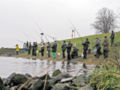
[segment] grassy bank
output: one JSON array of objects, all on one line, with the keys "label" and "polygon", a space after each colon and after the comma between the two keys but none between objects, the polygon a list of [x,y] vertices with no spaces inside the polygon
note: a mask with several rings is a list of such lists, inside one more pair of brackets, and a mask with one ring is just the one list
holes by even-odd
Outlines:
[{"label": "grassy bank", "polygon": [[96,68],[93,73],[90,77],[90,81],[89,81],[91,86],[95,89],[93,90],[120,90],[120,50],[117,49],[119,48],[112,48],[111,56],[107,59],[102,61],[101,63],[97,64]]}]

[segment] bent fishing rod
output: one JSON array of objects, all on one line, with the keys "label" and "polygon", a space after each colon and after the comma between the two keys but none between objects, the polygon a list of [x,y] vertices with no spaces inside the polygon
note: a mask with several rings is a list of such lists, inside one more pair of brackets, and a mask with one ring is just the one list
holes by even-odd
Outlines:
[{"label": "bent fishing rod", "polygon": [[37,24],[36,24],[39,29],[42,35],[42,33],[43,33],[47,41],[49,42],[49,39],[47,37],[51,38],[54,42],[55,41],[55,37],[53,37],[42,31],[41,27]]},{"label": "bent fishing rod", "polygon": [[72,21],[68,19],[69,23],[72,25],[74,32],[75,30],[79,38],[80,36],[80,34],[75,26],[72,22]]}]

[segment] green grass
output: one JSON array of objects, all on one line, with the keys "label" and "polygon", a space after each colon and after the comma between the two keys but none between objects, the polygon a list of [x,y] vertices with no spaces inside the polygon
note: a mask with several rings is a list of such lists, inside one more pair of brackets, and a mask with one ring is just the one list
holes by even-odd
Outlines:
[{"label": "green grass", "polygon": [[90,77],[90,82],[89,80],[90,85],[95,89],[93,90],[120,90],[120,50],[119,50],[120,48],[118,47],[114,47],[112,48],[111,49],[110,54],[108,59],[99,60],[99,62],[96,67],[93,73]]},{"label": "green grass", "polygon": [[120,72],[117,67],[112,65],[106,64],[102,64],[101,68],[96,68],[93,74],[91,75],[90,80],[90,84],[94,89],[95,90],[120,90]]}]

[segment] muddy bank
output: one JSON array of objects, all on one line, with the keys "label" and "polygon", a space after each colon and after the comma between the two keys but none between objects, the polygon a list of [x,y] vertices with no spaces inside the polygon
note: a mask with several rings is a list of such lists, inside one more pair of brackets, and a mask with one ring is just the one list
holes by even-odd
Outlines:
[{"label": "muddy bank", "polygon": [[[68,61],[67,58],[63,59],[61,54],[59,55],[58,53],[57,56],[54,60],[54,58],[52,58],[52,54],[50,58],[49,59],[46,53],[42,58],[41,53],[37,53],[37,56],[28,55],[28,52],[24,52],[23,54],[22,49],[20,50],[19,55],[16,55],[16,53],[15,49],[11,49],[3,48],[4,49],[0,49],[0,56],[12,57],[21,58],[34,59],[32,60],[38,59],[43,60],[47,60],[45,59],[50,60],[63,61]],[[75,62],[76,60],[76,62],[81,61],[83,60],[81,56],[80,56],[78,57],[77,57],[73,59],[71,59],[71,62]]]},{"label": "muddy bank", "polygon": [[[1,53],[0,54],[0,56],[10,57],[21,58],[30,59],[37,60],[35,59],[46,60],[59,61],[68,61],[67,58],[63,59],[61,54],[57,54],[57,57],[56,58],[52,58],[52,55],[49,59],[46,53],[45,56],[42,57],[40,53],[37,53],[37,56],[28,55],[28,52],[23,53],[21,49],[19,55],[16,55],[15,49],[10,50],[12,49],[8,50],[10,49],[0,49],[0,52],[3,52]],[[79,56],[75,58],[70,60],[70,62],[80,62],[88,64],[96,64],[94,65],[99,64],[98,60],[97,62],[95,57],[94,59],[93,55],[91,59],[91,55],[92,54],[88,55],[88,59],[84,60],[81,56]]]}]

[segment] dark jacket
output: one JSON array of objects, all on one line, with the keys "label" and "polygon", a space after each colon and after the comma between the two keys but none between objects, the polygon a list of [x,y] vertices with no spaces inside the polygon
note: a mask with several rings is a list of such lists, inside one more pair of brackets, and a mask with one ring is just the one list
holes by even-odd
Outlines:
[{"label": "dark jacket", "polygon": [[88,49],[90,42],[89,41],[85,41],[82,45],[83,45],[83,49],[85,50],[89,50]]},{"label": "dark jacket", "polygon": [[72,43],[69,43],[67,47],[67,52],[70,53],[72,48]]},{"label": "dark jacket", "polygon": [[66,43],[63,43],[62,48],[61,46],[63,52],[64,51],[66,50]]},{"label": "dark jacket", "polygon": [[103,45],[102,43],[103,46],[104,51],[105,50],[109,50],[109,41],[108,40],[104,40]]},{"label": "dark jacket", "polygon": [[99,48],[100,50],[101,46],[100,40],[97,40],[95,46],[98,50]]},{"label": "dark jacket", "polygon": [[52,47],[52,52],[56,52],[57,50],[57,44],[55,42]]},{"label": "dark jacket", "polygon": [[114,39],[115,35],[115,33],[113,32],[110,37],[112,39]]}]

